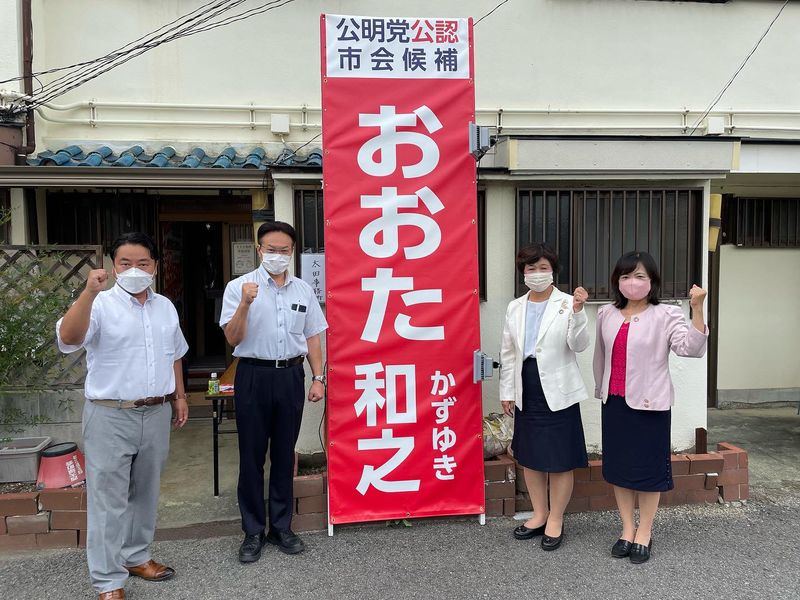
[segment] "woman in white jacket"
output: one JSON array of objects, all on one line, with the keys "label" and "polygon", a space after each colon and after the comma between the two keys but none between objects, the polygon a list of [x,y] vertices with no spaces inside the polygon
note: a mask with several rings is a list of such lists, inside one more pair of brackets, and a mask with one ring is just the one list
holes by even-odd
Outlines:
[{"label": "woman in white jacket", "polygon": [[589,296],[581,286],[571,296],[560,291],[553,285],[553,276],[558,270],[558,257],[552,249],[541,243],[521,248],[516,257],[517,268],[524,276],[529,293],[510,302],[506,313],[501,349],[500,396],[504,411],[515,418],[512,446],[514,457],[524,468],[525,481],[533,503],[534,517],[514,530],[515,538],[525,540],[542,535],[541,545],[544,550],[556,550],[564,538],[563,514],[572,494],[574,469],[588,466],[579,402],[589,397],[574,354],[584,350],[591,344],[583,305]]}]

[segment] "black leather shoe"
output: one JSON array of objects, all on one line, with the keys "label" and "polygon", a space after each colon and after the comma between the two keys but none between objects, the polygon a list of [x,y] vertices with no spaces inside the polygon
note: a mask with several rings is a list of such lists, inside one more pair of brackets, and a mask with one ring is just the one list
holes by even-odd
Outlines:
[{"label": "black leather shoe", "polygon": [[263,531],[257,534],[246,535],[239,549],[239,560],[243,563],[251,563],[259,560],[263,544],[265,543],[266,537]]},{"label": "black leather shoe", "polygon": [[290,530],[280,531],[280,532],[270,530],[266,537],[266,541],[271,544],[278,546],[278,549],[287,554],[296,554],[301,552],[306,548],[302,540]]},{"label": "black leather shoe", "polygon": [[558,537],[552,537],[544,534],[541,541],[541,546],[543,550],[548,551],[552,551],[558,549],[562,543],[565,536],[563,526],[561,533]]},{"label": "black leather shoe", "polygon": [[544,534],[545,526],[544,524],[539,527],[533,528],[529,528],[522,524],[514,529],[513,534],[515,539],[520,540],[527,540]]},{"label": "black leather shoe", "polygon": [[624,558],[629,556],[631,552],[632,542],[628,541],[624,539],[620,538],[612,547],[611,551],[611,555],[616,558]]},{"label": "black leather shoe", "polygon": [[631,545],[630,553],[630,562],[634,564],[640,564],[649,560],[653,541],[651,540],[647,546],[635,543]]}]

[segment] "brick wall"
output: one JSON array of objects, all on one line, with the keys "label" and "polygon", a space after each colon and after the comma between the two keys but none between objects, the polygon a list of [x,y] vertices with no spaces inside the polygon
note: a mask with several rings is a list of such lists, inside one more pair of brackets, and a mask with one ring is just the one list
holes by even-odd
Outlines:
[{"label": "brick wall", "polygon": [[74,489],[57,489],[38,492],[7,494],[0,494],[0,552],[4,550],[32,550],[40,548],[65,548],[85,546],[86,516],[86,496],[84,487]]},{"label": "brick wall", "polygon": [[[661,495],[661,506],[703,503],[714,503],[721,499],[726,502],[749,499],[748,455],[746,451],[727,443],[719,443],[716,451],[702,454],[683,454],[671,456],[674,489]],[[572,497],[566,512],[617,510],[612,486],[602,479],[602,460],[591,460],[588,467],[575,470],[575,482]],[[525,486],[522,468],[516,465],[516,511],[531,511],[531,502]]]}]

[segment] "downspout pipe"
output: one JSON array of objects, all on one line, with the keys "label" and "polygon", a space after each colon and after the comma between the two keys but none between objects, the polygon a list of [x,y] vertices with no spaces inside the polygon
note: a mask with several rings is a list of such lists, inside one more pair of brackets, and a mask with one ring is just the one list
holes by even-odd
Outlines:
[{"label": "downspout pipe", "polygon": [[[24,93],[30,98],[33,94],[33,37],[32,14],[32,0],[21,0],[22,51],[23,65],[23,78]],[[16,160],[18,165],[24,165],[27,157],[35,151],[36,143],[34,117],[34,111],[30,110],[26,113],[25,136],[25,145],[21,145],[18,150]]]}]

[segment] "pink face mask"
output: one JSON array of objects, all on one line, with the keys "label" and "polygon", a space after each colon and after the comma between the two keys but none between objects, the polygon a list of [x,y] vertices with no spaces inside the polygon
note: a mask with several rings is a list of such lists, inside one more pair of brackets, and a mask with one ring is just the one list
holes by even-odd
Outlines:
[{"label": "pink face mask", "polygon": [[633,278],[623,280],[619,281],[619,285],[620,291],[625,298],[632,301],[638,301],[647,297],[651,289],[651,283],[649,279],[646,280]]}]

